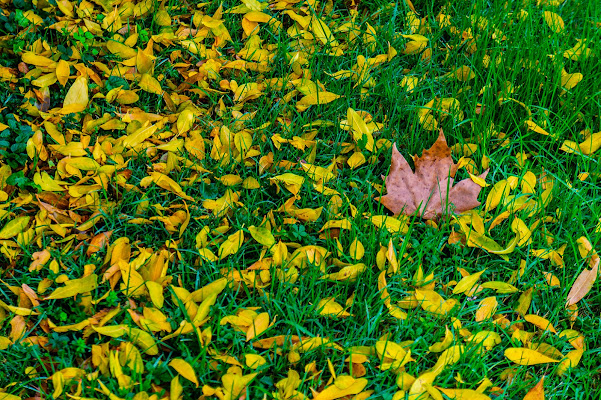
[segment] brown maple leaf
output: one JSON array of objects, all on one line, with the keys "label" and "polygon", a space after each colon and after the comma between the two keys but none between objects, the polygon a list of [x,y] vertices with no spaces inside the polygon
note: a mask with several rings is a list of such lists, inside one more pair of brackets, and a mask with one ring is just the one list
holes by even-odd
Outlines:
[{"label": "brown maple leaf", "polygon": [[[417,212],[423,219],[434,219],[453,210],[460,213],[474,208],[481,204],[477,200],[481,187],[470,179],[463,180],[454,185],[454,177],[458,166],[452,162],[451,151],[441,130],[437,140],[430,149],[424,151],[421,157],[412,156],[416,168],[414,173],[407,161],[400,153],[395,144],[392,151],[392,158],[390,172],[385,181],[388,194],[376,199],[396,215],[400,214],[411,215]],[[479,176],[485,179],[488,170]]]}]

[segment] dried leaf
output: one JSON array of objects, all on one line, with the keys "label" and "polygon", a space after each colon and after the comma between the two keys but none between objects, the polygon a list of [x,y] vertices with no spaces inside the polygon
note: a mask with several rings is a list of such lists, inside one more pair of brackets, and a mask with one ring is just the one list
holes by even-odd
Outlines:
[{"label": "dried leaf", "polygon": [[[405,159],[397,149],[395,144],[392,153],[392,163],[389,175],[386,179],[386,186],[388,194],[379,198],[383,205],[396,215],[401,213],[411,215],[417,212],[423,219],[433,219],[449,212],[450,204],[455,212],[460,213],[470,210],[480,205],[477,199],[481,187],[470,179],[466,179],[454,185],[454,177],[457,167],[451,159],[451,152],[441,129],[438,139],[430,149],[423,152],[422,157],[414,158],[415,164],[415,172],[413,172]],[[488,171],[479,176],[485,178]]]}]

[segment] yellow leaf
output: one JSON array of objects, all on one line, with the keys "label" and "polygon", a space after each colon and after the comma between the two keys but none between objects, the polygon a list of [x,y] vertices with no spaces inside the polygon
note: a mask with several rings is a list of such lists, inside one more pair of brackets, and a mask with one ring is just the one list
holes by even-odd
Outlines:
[{"label": "yellow leaf", "polygon": [[550,133],[545,130],[537,124],[534,122],[530,120],[526,121],[525,120],[525,124],[527,128],[527,129],[543,135],[550,136]]},{"label": "yellow leaf", "polygon": [[529,314],[524,316],[524,318],[526,321],[531,323],[544,331],[548,330],[554,333],[558,333],[557,332],[553,325],[545,318],[533,314]]},{"label": "yellow leaf", "polygon": [[481,331],[465,339],[471,345],[480,345],[487,350],[491,350],[495,346],[501,343],[502,340],[499,334],[493,331]]},{"label": "yellow leaf", "polygon": [[439,390],[451,399],[458,400],[490,400],[490,397],[471,389],[457,389],[437,387]]},{"label": "yellow leaf", "polygon": [[468,66],[464,66],[466,65],[460,67],[453,72],[453,74],[456,78],[458,80],[462,82],[466,82],[470,80],[475,78],[475,73],[471,70],[472,69]]},{"label": "yellow leaf", "polygon": [[337,318],[343,318],[351,315],[338,303],[332,298],[327,298],[325,299],[321,299],[318,303],[316,307],[320,315],[332,317]]},{"label": "yellow leaf", "polygon": [[597,132],[592,134],[579,144],[575,142],[566,140],[559,149],[568,153],[575,153],[579,152],[585,155],[590,155],[596,152],[601,146],[601,132]]},{"label": "yellow leaf", "polygon": [[156,185],[166,190],[170,191],[174,193],[183,199],[194,202],[195,200],[191,197],[185,194],[182,189],[180,185],[168,176],[159,172],[151,172],[150,176]]},{"label": "yellow leaf", "polygon": [[65,86],[68,80],[70,73],[70,69],[69,64],[64,60],[62,59],[57,63],[57,67],[55,72],[57,79],[62,86]]},{"label": "yellow leaf", "polygon": [[317,17],[313,16],[310,22],[309,28],[314,34],[316,38],[322,42],[322,44],[329,44],[333,46],[336,46],[336,41],[330,30],[328,26],[324,21]]},{"label": "yellow leaf", "polygon": [[263,357],[257,354],[248,354],[248,353],[244,355],[245,361],[246,366],[252,369],[255,369],[267,363],[267,360]]},{"label": "yellow leaf", "polygon": [[208,297],[213,294],[217,295],[222,292],[225,288],[227,286],[228,282],[227,278],[221,278],[206,285],[202,288],[195,291],[191,293],[191,297],[192,301],[197,302],[201,302]]},{"label": "yellow leaf", "polygon": [[478,323],[479,322],[483,321],[492,317],[496,311],[498,304],[498,302],[495,296],[491,296],[493,297],[488,297],[484,299],[479,303],[479,307],[476,312],[475,319]]},{"label": "yellow leaf", "polygon": [[127,326],[127,333],[130,339],[133,343],[137,345],[148,355],[157,355],[159,351],[158,347],[152,335],[145,331]]},{"label": "yellow leaf", "polygon": [[269,314],[265,312],[258,315],[252,322],[252,324],[249,328],[247,332],[246,341],[249,341],[254,338],[260,335],[264,332],[271,326],[269,322]]},{"label": "yellow leaf", "polygon": [[42,187],[42,190],[46,191],[55,192],[61,192],[66,189],[60,185],[67,185],[67,182],[61,182],[57,181],[50,176],[46,171],[42,171],[42,173],[36,172],[33,179],[36,184]]},{"label": "yellow leaf", "polygon": [[349,376],[340,375],[335,379],[333,384],[327,387],[322,391],[314,396],[312,400],[333,400],[351,395],[355,395],[361,392],[368,384],[368,380],[364,378],[355,379]]},{"label": "yellow leaf", "polygon": [[341,220],[331,220],[327,221],[319,231],[320,232],[321,232],[327,229],[337,228],[340,229],[346,229],[348,230],[352,229],[352,225],[350,221],[347,219],[343,219]]},{"label": "yellow leaf", "polygon": [[88,94],[88,81],[87,77],[79,76],[71,86],[68,91],[64,99],[63,108],[62,112],[65,114],[79,112],[84,110],[87,106],[89,101]]},{"label": "yellow leaf", "polygon": [[366,270],[367,266],[362,263],[346,266],[341,269],[337,272],[325,275],[320,278],[322,279],[326,279],[340,281],[345,281],[354,282],[360,274]]},{"label": "yellow leaf", "polygon": [[146,281],[145,284],[152,302],[154,306],[158,308],[162,308],[164,304],[163,286],[159,283],[152,281]]},{"label": "yellow leaf", "polygon": [[419,81],[419,77],[415,76],[405,76],[401,79],[400,86],[402,87],[408,92],[412,92],[416,87]]},{"label": "yellow leaf", "polygon": [[178,133],[181,134],[188,132],[194,124],[195,115],[192,111],[188,109],[184,109],[179,115],[177,121],[177,125]]},{"label": "yellow leaf", "polygon": [[496,291],[498,293],[514,293],[518,291],[518,289],[514,286],[508,283],[503,282],[499,281],[491,281],[483,283],[480,286],[484,289],[492,289]]},{"label": "yellow leaf", "polygon": [[177,400],[184,399],[182,395],[184,390],[182,385],[179,380],[179,375],[173,378],[170,383],[169,400]]},{"label": "yellow leaf", "polygon": [[548,363],[556,363],[560,360],[553,359],[542,354],[537,351],[525,348],[507,348],[504,353],[505,357],[511,361],[517,364],[522,365],[534,365]]},{"label": "yellow leaf", "polygon": [[27,227],[31,218],[27,216],[18,217],[13,219],[6,223],[0,231],[0,240],[9,239],[23,232]]},{"label": "yellow leaf", "polygon": [[348,158],[347,163],[351,169],[354,169],[362,165],[366,162],[366,158],[365,157],[362,153],[357,151],[352,154],[351,157]]},{"label": "yellow leaf", "polygon": [[511,188],[511,186],[508,180],[501,180],[494,184],[492,188],[487,197],[485,205],[485,211],[488,212],[496,208],[500,204],[501,200],[509,195]]},{"label": "yellow leaf", "polygon": [[[23,399],[19,396],[8,393],[0,393],[0,400],[21,400]],[[0,340],[0,344],[1,346],[1,342]]]},{"label": "yellow leaf", "polygon": [[401,233],[406,234],[409,228],[408,223],[408,219],[404,216],[394,217],[390,216],[376,215],[370,217],[371,222],[377,227],[386,229],[390,233]]},{"label": "yellow leaf", "polygon": [[197,378],[196,374],[193,368],[189,363],[184,360],[180,358],[175,358],[170,361],[168,365],[175,369],[181,376],[195,384],[197,388],[199,386],[199,382]]},{"label": "yellow leaf", "polygon": [[329,103],[341,97],[341,96],[334,93],[329,92],[325,91],[321,91],[319,92],[310,94],[303,97],[297,102],[297,108],[301,107],[303,110],[312,105],[325,104]]},{"label": "yellow leaf", "polygon": [[476,284],[480,277],[487,269],[481,271],[467,276],[461,279],[461,281],[457,284],[453,290],[453,294],[458,294],[466,292],[471,291]]},{"label": "yellow leaf", "polygon": [[0,308],[21,316],[35,315],[39,315],[40,313],[27,308],[22,307],[18,307],[12,306],[7,304],[1,300],[0,301]]},{"label": "yellow leaf", "polygon": [[544,13],[543,13],[545,21],[550,28],[550,29],[556,33],[560,33],[565,29],[565,25],[563,19],[557,14],[553,12],[549,11],[544,11]]},{"label": "yellow leaf", "polygon": [[561,86],[567,90],[569,90],[575,87],[583,78],[583,74],[581,73],[568,73],[564,71],[566,70],[562,70],[561,79]]},{"label": "yellow leaf", "polygon": [[440,342],[435,343],[429,347],[429,351],[434,352],[441,352],[445,350],[452,344],[454,336],[450,329],[446,325],[445,327],[445,335],[444,339]]},{"label": "yellow leaf", "polygon": [[122,43],[118,42],[114,40],[109,40],[106,45],[108,50],[113,54],[117,55],[123,59],[130,59],[136,57],[138,51],[133,48]]},{"label": "yellow leaf", "polygon": [[153,135],[157,130],[159,128],[155,125],[146,125],[146,124],[141,127],[129,135],[123,137],[122,145],[127,148],[133,148],[137,146]]},{"label": "yellow leaf", "polygon": [[237,253],[241,247],[244,240],[243,230],[239,230],[231,235],[221,244],[219,248],[218,255],[219,259],[221,260],[230,255]]},{"label": "yellow leaf", "polygon": [[458,302],[458,301],[454,299],[450,299],[446,301],[436,292],[432,290],[423,290],[415,289],[415,296],[421,307],[426,311],[442,316],[446,315]]},{"label": "yellow leaf", "polygon": [[251,235],[258,243],[269,248],[275,244],[275,239],[271,232],[269,228],[263,227],[256,227],[253,225],[248,228]]},{"label": "yellow leaf", "polygon": [[363,143],[366,150],[373,152],[374,148],[374,139],[370,130],[362,117],[355,111],[351,108],[347,108],[347,123],[352,134],[354,140],[358,143]]},{"label": "yellow leaf", "polygon": [[561,376],[570,368],[576,367],[579,363],[584,352],[584,349],[576,349],[569,352],[560,362],[558,366],[556,371],[557,375]]},{"label": "yellow leaf", "polygon": [[97,281],[98,276],[95,274],[93,274],[83,278],[66,281],[64,287],[58,288],[52,292],[49,296],[45,297],[46,300],[51,299],[59,299],[71,297],[82,293],[89,292],[93,290],[98,286]]},{"label": "yellow leaf", "polygon": [[163,92],[162,88],[160,84],[152,75],[148,74],[142,74],[142,78],[138,84],[142,90],[147,92],[156,94],[161,95]]}]

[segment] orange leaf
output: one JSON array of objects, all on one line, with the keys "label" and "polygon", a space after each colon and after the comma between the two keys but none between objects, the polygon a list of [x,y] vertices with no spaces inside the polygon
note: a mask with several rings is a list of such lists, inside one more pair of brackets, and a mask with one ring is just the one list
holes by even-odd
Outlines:
[{"label": "orange leaf", "polygon": [[532,388],[528,392],[523,399],[524,400],[543,400],[545,399],[544,390],[543,383],[544,385],[544,375],[539,382]]},{"label": "orange leaf", "polygon": [[113,232],[112,230],[107,232],[102,232],[94,236],[91,240],[85,255],[89,256],[99,251],[105,247]]}]

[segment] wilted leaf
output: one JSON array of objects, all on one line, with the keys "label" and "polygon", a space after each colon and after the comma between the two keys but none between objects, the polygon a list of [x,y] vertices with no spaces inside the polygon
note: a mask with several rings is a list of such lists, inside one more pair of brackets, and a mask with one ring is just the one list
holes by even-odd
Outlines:
[{"label": "wilted leaf", "polygon": [[569,292],[567,298],[566,307],[575,304],[579,301],[589,292],[597,278],[599,268],[600,258],[592,248],[592,247],[586,238],[582,237],[577,240],[580,248],[584,248],[587,250],[581,250],[581,255],[585,256],[587,253],[592,252],[591,258],[589,262],[592,268],[590,270],[586,269],[580,273]]},{"label": "wilted leaf", "polygon": [[[395,214],[401,213],[411,215],[417,212],[423,219],[432,219],[450,211],[448,207],[452,204],[454,211],[460,213],[474,208],[481,204],[476,200],[481,188],[469,178],[454,185],[454,178],[456,167],[451,158],[451,151],[447,145],[442,129],[437,140],[429,150],[424,151],[421,157],[415,159],[415,172],[413,172],[407,162],[394,146],[392,154],[392,163],[389,175],[386,179],[386,186],[388,194],[379,198],[383,205]],[[484,178],[488,172],[484,172],[480,177]]]}]

